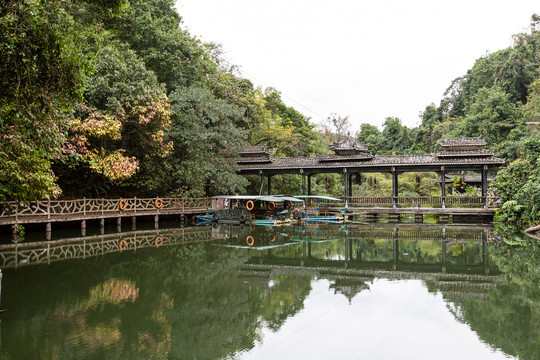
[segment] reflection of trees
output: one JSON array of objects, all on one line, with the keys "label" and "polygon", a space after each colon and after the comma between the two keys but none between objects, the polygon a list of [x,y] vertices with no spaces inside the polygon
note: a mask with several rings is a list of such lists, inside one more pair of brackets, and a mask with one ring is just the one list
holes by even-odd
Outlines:
[{"label": "reflection of trees", "polygon": [[247,252],[197,244],[186,246],[141,250],[127,258],[119,254],[90,259],[85,262],[68,261],[51,265],[25,268],[9,273],[10,281],[4,277],[4,306],[11,311],[3,315],[3,341],[0,355],[1,359],[34,359],[39,352],[41,358],[79,359],[84,358],[123,358],[136,359],[193,358],[216,359],[230,356],[240,351],[251,349],[260,336],[260,329],[264,324],[277,331],[287,318],[302,309],[304,300],[310,290],[311,277],[267,276],[260,281],[252,277],[238,276],[238,267],[246,261]]},{"label": "reflection of trees", "polygon": [[481,301],[453,301],[459,308],[459,319],[468,324],[480,337],[484,341],[512,356],[516,356],[522,359],[537,359],[540,352],[540,247],[537,240],[531,239],[524,236],[521,230],[504,226],[496,228],[502,241],[490,247],[490,251],[499,269],[506,274],[512,283],[498,284],[496,288],[490,290],[487,298]]}]

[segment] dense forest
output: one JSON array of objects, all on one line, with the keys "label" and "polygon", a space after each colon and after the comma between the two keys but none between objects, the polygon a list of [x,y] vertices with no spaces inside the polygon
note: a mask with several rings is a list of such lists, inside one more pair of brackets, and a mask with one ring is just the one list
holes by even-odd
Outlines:
[{"label": "dense forest", "polygon": [[[249,144],[265,143],[274,150],[274,156],[312,156],[325,153],[329,144],[354,129],[346,116],[331,114],[325,124],[316,125],[297,110],[285,104],[279,91],[273,88],[261,89],[240,76],[236,66],[226,61],[219,44],[202,42],[182,28],[182,18],[175,9],[173,0],[126,1],[80,0],[1,0],[0,29],[0,201],[109,196],[173,196],[196,197],[225,193],[256,192],[256,180],[238,175],[235,170],[235,154]],[[357,140],[370,146],[370,151],[376,154],[430,153],[436,149],[442,138],[479,135],[509,164],[497,176],[491,190],[501,197],[503,205],[498,215],[500,220],[530,223],[540,220],[540,135],[529,122],[540,122],[540,16],[532,15],[530,32],[515,35],[513,46],[478,59],[468,72],[451,83],[439,105],[431,104],[422,112],[418,127],[408,128],[396,117],[387,117],[381,129],[366,123],[356,131]],[[433,174],[414,174],[402,182],[400,192],[407,195],[435,195],[441,191],[428,180]],[[383,194],[389,191],[389,179],[383,174],[377,174],[354,189],[358,195]],[[314,192],[341,195],[342,183],[338,175],[321,175],[314,178]],[[300,189],[300,177],[275,176],[275,191],[295,193]]]}]

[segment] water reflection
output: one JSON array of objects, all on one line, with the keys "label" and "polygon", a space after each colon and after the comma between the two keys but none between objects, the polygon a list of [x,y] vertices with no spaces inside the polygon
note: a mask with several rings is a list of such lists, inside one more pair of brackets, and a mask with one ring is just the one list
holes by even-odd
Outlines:
[{"label": "water reflection", "polygon": [[[460,339],[458,344],[446,350],[439,358],[471,357],[498,358],[508,355],[535,360],[540,350],[540,306],[539,281],[540,250],[537,242],[523,238],[518,242],[519,232],[485,226],[390,224],[269,228],[241,226],[202,227],[137,231],[59,240],[51,242],[0,246],[0,267],[4,270],[2,312],[0,358],[5,359],[95,359],[202,358],[206,359],[280,357],[321,358],[331,353],[347,358],[432,358],[437,350],[427,344],[448,344],[448,338]],[[345,341],[351,334],[363,334],[364,342]],[[414,324],[414,328],[403,329],[406,324]]]}]

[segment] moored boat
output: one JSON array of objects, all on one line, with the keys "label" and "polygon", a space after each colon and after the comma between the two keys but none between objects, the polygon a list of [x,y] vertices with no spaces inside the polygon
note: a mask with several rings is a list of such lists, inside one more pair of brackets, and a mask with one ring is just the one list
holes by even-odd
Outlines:
[{"label": "moored boat", "polygon": [[195,217],[203,223],[210,223],[208,222],[239,224],[242,223],[271,226],[287,225],[292,222],[293,215],[303,207],[303,200],[294,197],[278,195],[278,196],[265,195],[261,196],[239,195],[222,195],[213,197],[211,207],[205,215]]},{"label": "moored boat", "polygon": [[340,202],[343,200],[336,198],[327,196],[305,195],[294,196],[305,201],[305,210],[304,222],[322,222],[343,223],[347,221],[346,208],[337,212],[330,212],[330,202]]}]

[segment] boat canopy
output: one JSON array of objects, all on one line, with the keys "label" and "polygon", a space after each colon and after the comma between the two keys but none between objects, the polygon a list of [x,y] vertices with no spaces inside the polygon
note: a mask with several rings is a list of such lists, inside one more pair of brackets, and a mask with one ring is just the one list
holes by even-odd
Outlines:
[{"label": "boat canopy", "polygon": [[308,195],[299,195],[294,197],[301,199],[317,199],[333,201],[344,201],[342,200],[337,198],[326,196]]},{"label": "boat canopy", "polygon": [[[218,195],[220,196],[215,196],[211,198],[214,199],[219,199],[242,200],[254,200],[258,201],[277,202],[279,203],[288,200],[284,197],[280,197],[268,195],[263,196],[249,195]],[[303,201],[295,198],[290,198],[297,202],[300,201]]]},{"label": "boat canopy", "polygon": [[297,202],[303,202],[305,201],[296,197],[281,195],[275,195],[273,196],[278,197],[284,201]]}]

